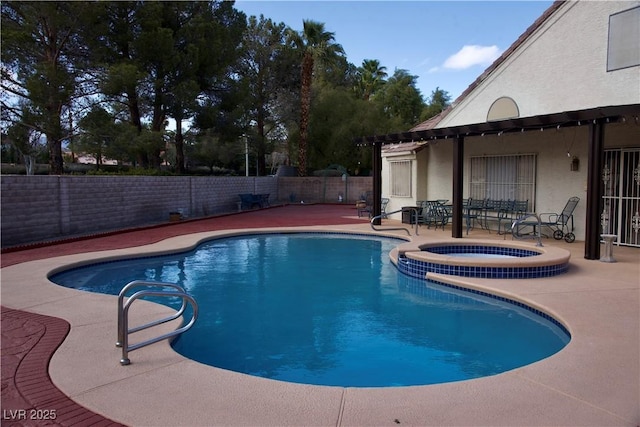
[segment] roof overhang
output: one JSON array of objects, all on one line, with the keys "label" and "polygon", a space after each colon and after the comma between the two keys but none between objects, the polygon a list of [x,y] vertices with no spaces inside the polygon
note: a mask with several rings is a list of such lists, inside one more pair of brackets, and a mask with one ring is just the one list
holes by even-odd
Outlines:
[{"label": "roof overhang", "polygon": [[469,137],[494,134],[521,132],[551,128],[560,128],[578,126],[598,121],[608,123],[633,119],[637,122],[640,115],[640,104],[632,104],[630,105],[600,107],[588,109],[548,114],[522,118],[516,118],[473,124],[396,133],[384,135],[377,135],[359,138],[354,141],[359,146],[366,145],[399,143],[436,140],[463,137]]},{"label": "roof overhang", "polygon": [[427,146],[428,142],[426,141],[415,141],[407,143],[389,144],[382,149],[383,155],[390,156],[396,156],[413,155]]}]

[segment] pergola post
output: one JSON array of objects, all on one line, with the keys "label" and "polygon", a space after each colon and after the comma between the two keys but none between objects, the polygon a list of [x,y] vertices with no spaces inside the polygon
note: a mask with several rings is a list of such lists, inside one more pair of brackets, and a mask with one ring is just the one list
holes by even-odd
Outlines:
[{"label": "pergola post", "polygon": [[372,161],[373,169],[373,198],[372,215],[376,218],[373,223],[375,225],[381,225],[381,221],[380,214],[381,216],[382,182],[382,158],[381,154],[382,150],[382,142],[373,142],[373,157]]},{"label": "pergola post", "polygon": [[462,238],[463,220],[463,178],[464,156],[464,136],[457,136],[453,145],[453,192],[452,231],[452,238]]},{"label": "pergola post", "polygon": [[602,182],[601,177],[604,154],[604,123],[600,120],[595,120],[589,125],[587,195],[586,200],[585,245],[585,259],[596,260],[600,258],[600,217],[602,210]]}]

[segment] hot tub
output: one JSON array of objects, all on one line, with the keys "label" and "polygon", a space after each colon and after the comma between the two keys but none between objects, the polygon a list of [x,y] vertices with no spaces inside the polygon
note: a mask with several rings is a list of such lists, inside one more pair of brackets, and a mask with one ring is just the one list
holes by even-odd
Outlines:
[{"label": "hot tub", "polygon": [[569,265],[570,253],[564,249],[553,247],[534,247],[517,242],[501,242],[464,239],[461,243],[447,240],[426,243],[418,246],[402,245],[391,256],[398,269],[404,273],[413,277],[426,278],[429,273],[443,274],[467,277],[494,278],[507,278],[512,279],[549,277],[567,272]]}]

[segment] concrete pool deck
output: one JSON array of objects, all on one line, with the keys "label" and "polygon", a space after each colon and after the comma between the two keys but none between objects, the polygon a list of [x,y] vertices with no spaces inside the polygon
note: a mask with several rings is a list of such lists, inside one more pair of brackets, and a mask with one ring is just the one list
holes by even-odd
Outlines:
[{"label": "concrete pool deck", "polygon": [[[89,260],[170,251],[195,245],[200,240],[251,228],[266,228],[272,231],[305,230],[372,232],[367,222],[348,206],[290,206],[229,216],[58,244],[2,254],[2,306],[12,310],[3,310],[2,374],[3,424],[22,420],[21,425],[39,425],[38,421],[6,418],[19,408],[11,405],[11,383],[5,376],[6,328],[8,321],[26,336],[35,336],[31,324],[41,322],[63,335],[55,321],[29,317],[31,313],[63,319],[70,324],[69,333],[50,359],[48,371],[54,385],[72,401],[58,406],[45,383],[40,394],[33,384],[26,394],[39,396],[38,410],[56,410],[60,425],[108,425],[111,421],[131,426],[144,425],[470,425],[545,425],[640,426],[640,251],[636,248],[614,247],[615,264],[584,260],[584,244],[544,239],[543,244],[571,251],[570,271],[558,276],[540,279],[492,279],[458,278],[458,282],[522,300],[552,315],[568,327],[573,339],[561,352],[539,362],[491,377],[436,385],[393,388],[349,388],[312,386],[267,380],[205,366],[176,354],[165,341],[130,353],[132,364],[126,367],[119,366],[120,350],[115,347],[116,297],[70,290],[51,284],[46,278],[50,271]],[[168,312],[165,307],[143,302],[135,308],[134,325]],[[450,230],[429,230],[422,226],[416,242],[449,239]],[[475,230],[468,236],[477,239],[504,239],[483,230]],[[165,324],[163,332],[176,327]]]}]

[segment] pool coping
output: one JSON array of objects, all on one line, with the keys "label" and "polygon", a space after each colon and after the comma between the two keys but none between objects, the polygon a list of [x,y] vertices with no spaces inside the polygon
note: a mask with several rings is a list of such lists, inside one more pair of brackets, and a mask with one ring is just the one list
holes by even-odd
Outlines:
[{"label": "pool coping", "polygon": [[[412,243],[400,245],[391,256],[397,264],[398,254],[418,261],[439,263],[458,266],[475,266],[479,261],[475,258],[468,258],[430,252],[425,249],[430,247],[445,246],[458,246],[487,245],[521,249],[537,253],[537,255],[526,258],[526,266],[541,266],[566,263],[570,260],[570,252],[562,248],[550,246],[544,246],[540,247],[522,242],[493,240],[489,241],[480,239],[465,239],[461,242],[444,239],[440,240],[431,240],[425,243]],[[487,258],[482,260],[483,266],[492,267],[515,267],[522,263],[523,259],[519,258]]]},{"label": "pool coping", "polygon": [[[66,289],[49,283],[45,276],[63,263],[76,266],[92,262],[96,253],[71,255],[28,262],[2,268],[2,304],[9,307],[62,318],[70,323],[71,331],[50,362],[51,379],[63,392],[91,410],[128,425],[375,425],[384,424],[479,425],[501,424],[518,425],[637,425],[638,421],[638,333],[638,283],[630,279],[638,270],[636,265],[625,278],[612,272],[622,264],[604,264],[574,258],[569,273],[553,278],[532,280],[455,278],[462,285],[512,297],[544,310],[566,325],[573,338],[564,350],[540,362],[490,377],[446,384],[393,388],[350,388],[313,386],[262,379],[206,366],[184,358],[173,351],[166,342],[132,352],[132,366],[119,367],[119,351],[115,347],[115,297]],[[111,259],[133,255],[154,255],[192,248],[200,241],[216,237],[260,232],[353,231],[376,234],[362,226],[322,226],[205,232],[170,238],[150,245],[98,252],[101,257]],[[142,319],[165,313],[166,308],[148,302],[136,313]],[[583,278],[581,269],[603,271]],[[428,242],[432,237],[420,236],[412,242]],[[401,238],[393,232],[383,234]],[[631,262],[638,258],[631,252]],[[166,325],[168,331],[176,326]]]}]

